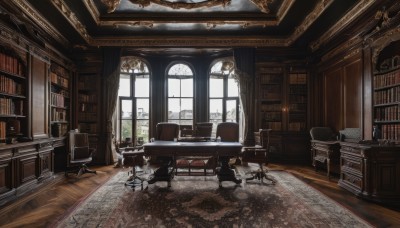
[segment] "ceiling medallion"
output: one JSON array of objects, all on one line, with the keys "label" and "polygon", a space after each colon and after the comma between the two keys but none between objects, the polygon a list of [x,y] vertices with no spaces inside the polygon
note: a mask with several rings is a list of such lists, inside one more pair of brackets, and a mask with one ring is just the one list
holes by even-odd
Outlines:
[{"label": "ceiling medallion", "polygon": [[[128,0],[134,4],[137,4],[142,7],[146,7],[150,5],[152,3],[167,7],[174,9],[192,9],[204,7],[212,7],[221,5],[224,7],[230,4],[231,0],[206,0],[199,2],[182,1],[178,2],[173,2],[169,0]],[[105,1],[107,0],[102,0]]]}]

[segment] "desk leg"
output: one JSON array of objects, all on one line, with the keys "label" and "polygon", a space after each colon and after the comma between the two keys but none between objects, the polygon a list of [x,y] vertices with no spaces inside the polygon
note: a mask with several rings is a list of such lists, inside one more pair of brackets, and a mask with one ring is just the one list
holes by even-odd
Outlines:
[{"label": "desk leg", "polygon": [[219,157],[219,161],[221,162],[221,167],[219,171],[217,172],[217,176],[219,180],[219,186],[221,186],[221,182],[224,181],[232,181],[236,183],[236,184],[240,184],[242,181],[243,180],[239,179],[236,178],[234,170],[233,170],[229,167],[229,163],[230,157],[223,156],[225,157]]},{"label": "desk leg", "polygon": [[158,181],[167,181],[168,183],[168,187],[171,187],[171,183],[170,183],[174,176],[174,169],[172,165],[172,158],[167,158],[169,159],[163,160],[161,167],[157,169],[147,182],[149,183],[147,184],[152,184]]}]

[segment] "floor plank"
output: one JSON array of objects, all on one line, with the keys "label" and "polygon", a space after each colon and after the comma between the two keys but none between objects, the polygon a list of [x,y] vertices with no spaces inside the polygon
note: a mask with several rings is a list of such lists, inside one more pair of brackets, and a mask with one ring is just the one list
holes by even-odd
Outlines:
[{"label": "floor plank", "polygon": [[[0,227],[49,227],[57,221],[82,200],[108,180],[113,174],[121,170],[112,166],[94,167],[98,172],[97,176],[89,173],[77,178],[72,175],[66,179],[62,173],[56,175],[57,181],[44,187],[13,202],[0,208]],[[350,210],[376,227],[400,227],[400,208],[392,208],[383,206],[360,199],[337,185],[338,177],[333,177],[329,181],[323,171],[315,172],[313,168],[308,166],[285,165],[269,164],[269,170],[286,170],[337,202]],[[128,168],[122,169],[127,172],[128,178]]]}]

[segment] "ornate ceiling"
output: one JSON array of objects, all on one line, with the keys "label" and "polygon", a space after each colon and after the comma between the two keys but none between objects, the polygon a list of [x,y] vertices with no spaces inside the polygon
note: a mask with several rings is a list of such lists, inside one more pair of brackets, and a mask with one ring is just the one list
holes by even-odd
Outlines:
[{"label": "ornate ceiling", "polygon": [[202,48],[213,47],[217,48],[234,47],[300,47],[315,50],[335,37],[344,28],[362,16],[377,3],[373,0],[39,0],[14,0],[0,3],[2,11],[9,12],[17,16],[20,21],[28,21],[40,28],[37,32],[45,42],[51,42],[67,48],[85,48],[91,46],[121,46],[139,48],[147,47],[168,48]]}]

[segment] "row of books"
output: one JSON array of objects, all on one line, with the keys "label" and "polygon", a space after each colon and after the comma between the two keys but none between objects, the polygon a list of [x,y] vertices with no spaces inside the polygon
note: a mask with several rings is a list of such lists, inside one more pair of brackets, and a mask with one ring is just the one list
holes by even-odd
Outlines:
[{"label": "row of books", "polygon": [[394,140],[399,141],[400,139],[400,124],[392,124],[390,125],[382,125],[381,127],[382,137],[385,139]]},{"label": "row of books", "polygon": [[97,100],[97,95],[95,94],[88,95],[86,94],[79,94],[78,96],[78,100],[81,102],[96,102]]},{"label": "row of books", "polygon": [[0,70],[11,73],[16,75],[23,76],[23,69],[24,67],[17,57],[13,56],[10,55],[1,51],[0,52]]},{"label": "row of books", "polygon": [[288,130],[291,131],[302,131],[306,130],[306,123],[304,122],[291,122],[290,124],[289,122]]},{"label": "row of books", "polygon": [[80,106],[79,110],[82,112],[97,112],[97,106],[98,105],[94,104],[81,103]]},{"label": "row of books", "polygon": [[265,120],[262,124],[262,128],[265,129],[270,129],[279,131],[282,130],[282,123],[280,122],[265,122]]},{"label": "row of books", "polygon": [[307,87],[306,85],[302,85],[296,84],[294,85],[290,85],[289,88],[289,93],[292,94],[307,94]]},{"label": "row of books", "polygon": [[262,104],[260,107],[260,111],[263,112],[275,111],[279,112],[282,111],[282,105],[280,104]]},{"label": "row of books", "polygon": [[96,84],[92,81],[96,80],[91,76],[87,76],[85,77],[80,77],[78,83],[78,88],[81,89],[94,89],[96,88]]},{"label": "row of books", "polygon": [[400,109],[398,105],[394,106],[386,107],[379,107],[375,108],[374,112],[375,120],[378,121],[388,121],[399,120],[400,118]]},{"label": "row of books", "polygon": [[307,103],[307,96],[305,95],[300,95],[296,94],[296,95],[291,94],[289,98],[289,102],[292,103]]},{"label": "row of books", "polygon": [[374,98],[375,104],[382,104],[395,102],[399,102],[400,100],[400,85],[396,87],[395,87],[385,90],[375,91],[374,94]]},{"label": "row of books", "polygon": [[97,124],[95,123],[79,123],[78,126],[79,132],[87,133],[92,134],[96,134],[97,132]]},{"label": "row of books", "polygon": [[56,73],[55,74],[60,76],[64,78],[69,78],[69,74],[67,70],[64,68],[58,65],[53,63],[50,68],[52,73]]},{"label": "row of books", "polygon": [[23,100],[14,100],[10,98],[0,98],[0,114],[5,115],[23,115],[23,110],[24,112],[23,105],[24,107]]},{"label": "row of books", "polygon": [[385,74],[377,75],[373,78],[373,82],[374,88],[378,88],[392,85],[399,84],[400,84],[400,67],[398,70],[391,72]]},{"label": "row of books", "polygon": [[51,72],[50,75],[50,79],[52,83],[62,86],[66,88],[70,87],[69,86],[69,80],[61,76],[60,76],[53,72]]},{"label": "row of books", "polygon": [[61,107],[65,107],[65,97],[63,95],[56,93],[51,93],[51,104],[52,106]]},{"label": "row of books", "polygon": [[53,137],[60,137],[66,135],[68,131],[68,126],[67,124],[53,123],[51,126],[51,130],[52,130],[51,132]]},{"label": "row of books", "polygon": [[3,121],[0,121],[0,141],[1,139],[0,143],[4,142],[2,143],[4,143],[6,138],[6,127],[7,123]]},{"label": "row of books", "polygon": [[78,121],[97,121],[97,113],[78,113]]},{"label": "row of books", "polygon": [[306,117],[306,114],[304,113],[290,113],[289,116],[289,121],[292,122],[305,121]]},{"label": "row of books", "polygon": [[6,76],[2,75],[0,75],[0,92],[9,94],[22,95],[24,93],[22,84],[18,83],[12,79]]},{"label": "row of books", "polygon": [[61,110],[56,108],[52,108],[51,117],[51,121],[66,121],[68,120],[67,115],[67,111],[65,110]]},{"label": "row of books", "polygon": [[289,107],[289,111],[302,112],[308,111],[307,110],[307,104],[305,103],[298,103],[294,104],[289,104],[288,109]]},{"label": "row of books", "polygon": [[296,74],[293,73],[289,74],[289,84],[307,84],[307,74],[303,73],[300,73]]},{"label": "row of books", "polygon": [[264,73],[266,74],[260,74],[260,83],[263,84],[269,84],[274,83],[272,84],[278,83],[282,83],[282,78],[283,80],[282,74],[270,74]]},{"label": "row of books", "polygon": [[281,121],[282,117],[282,114],[279,112],[267,112],[263,113],[263,116],[264,120],[269,122],[270,121],[274,122],[277,121]]}]

